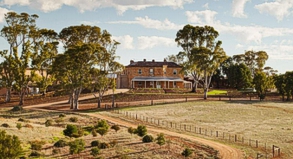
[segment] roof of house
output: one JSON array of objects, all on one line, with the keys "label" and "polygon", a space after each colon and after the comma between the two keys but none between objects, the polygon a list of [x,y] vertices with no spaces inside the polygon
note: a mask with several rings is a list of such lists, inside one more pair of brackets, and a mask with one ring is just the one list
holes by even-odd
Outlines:
[{"label": "roof of house", "polygon": [[153,60],[151,61],[146,61],[144,58],[144,61],[133,61],[131,60],[129,65],[125,66],[128,67],[164,67],[162,66],[167,65],[167,67],[180,67],[180,68],[182,67],[174,62],[167,62],[166,60],[157,62]]}]

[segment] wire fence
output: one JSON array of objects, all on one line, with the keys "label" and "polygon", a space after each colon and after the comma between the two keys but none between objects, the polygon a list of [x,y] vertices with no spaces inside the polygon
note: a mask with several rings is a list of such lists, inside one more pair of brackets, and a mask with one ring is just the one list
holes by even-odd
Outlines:
[{"label": "wire fence", "polygon": [[156,126],[165,128],[172,129],[189,133],[193,133],[195,134],[226,141],[227,142],[235,144],[248,146],[253,148],[261,152],[256,154],[256,158],[259,159],[266,158],[266,159],[270,158],[281,157],[281,148],[275,145],[266,145],[268,144],[257,139],[248,138],[240,134],[234,134],[222,131],[217,130],[213,130],[198,126],[168,121],[163,120],[155,118],[151,118],[143,115],[134,113],[135,112],[124,111],[117,109],[113,109],[111,112],[122,115],[127,118],[134,120],[139,121],[145,124],[155,125]]}]

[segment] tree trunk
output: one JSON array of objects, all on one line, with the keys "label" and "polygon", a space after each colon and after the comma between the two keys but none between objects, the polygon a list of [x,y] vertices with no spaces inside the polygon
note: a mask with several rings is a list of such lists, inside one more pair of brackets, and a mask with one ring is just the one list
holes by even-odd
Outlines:
[{"label": "tree trunk", "polygon": [[69,98],[68,102],[70,105],[70,109],[74,109],[74,98],[73,100],[74,96],[74,90],[69,94]]},{"label": "tree trunk", "polygon": [[205,79],[204,84],[204,100],[208,99],[207,98],[208,86],[208,80],[206,72],[206,70],[204,70],[204,81]]},{"label": "tree trunk", "polygon": [[113,88],[112,99],[112,108],[116,107],[115,106],[115,101],[114,90]]},{"label": "tree trunk", "polygon": [[5,102],[10,102],[11,100],[11,88],[7,88],[6,93],[6,97]]},{"label": "tree trunk", "polygon": [[20,93],[19,104],[19,106],[23,106],[24,102],[24,98],[26,90],[22,89]]},{"label": "tree trunk", "polygon": [[74,96],[73,100],[74,98],[74,103],[73,101],[74,105],[74,110],[78,110],[79,108],[79,101],[78,103],[80,92],[81,94],[82,87],[79,87],[81,88],[77,88],[75,91]]}]

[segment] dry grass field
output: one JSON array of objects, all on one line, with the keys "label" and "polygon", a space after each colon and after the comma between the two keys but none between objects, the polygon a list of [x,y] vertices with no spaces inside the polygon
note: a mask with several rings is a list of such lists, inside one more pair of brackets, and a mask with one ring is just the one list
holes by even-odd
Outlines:
[{"label": "dry grass field", "polygon": [[[191,125],[205,129],[233,134],[236,134],[245,138],[245,140],[251,139],[254,140],[258,140],[260,145],[264,146],[265,143],[269,151],[272,145],[276,145],[281,148],[282,158],[293,158],[293,103],[275,102],[241,101],[196,101],[198,102],[193,102],[174,104],[159,105],[155,106],[136,107],[124,108],[123,110],[142,116],[148,117],[149,119],[153,118],[153,119],[181,124]],[[256,149],[255,154],[259,151]]]},{"label": "dry grass field", "polygon": [[[98,118],[76,113],[66,112],[43,111],[25,110],[21,112],[11,112],[9,108],[2,108],[0,111],[0,130],[5,130],[7,134],[18,136],[21,140],[27,156],[31,153],[29,141],[41,141],[45,142],[40,152],[43,154],[41,158],[53,158],[64,159],[62,158],[70,159],[77,158],[75,159],[84,158],[95,158],[90,153],[91,147],[90,143],[95,140],[108,143],[113,146],[106,149],[101,149],[98,157],[103,158],[138,158],[147,159],[174,158],[172,159],[184,158],[181,154],[183,150],[187,147],[193,150],[192,158],[215,158],[218,152],[209,147],[180,138],[175,137],[165,136],[166,144],[162,146],[160,146],[154,142],[150,143],[143,143],[141,138],[134,134],[132,135],[128,133],[127,128],[120,126],[120,130],[117,132],[111,129],[109,131],[106,135],[94,137],[88,131],[84,136],[80,137],[86,141],[85,150],[78,154],[72,156],[69,152],[69,146],[61,148],[54,147],[53,144],[60,139],[63,139],[69,142],[74,140],[74,138],[68,138],[63,135],[63,131],[67,124],[73,124],[82,127],[93,126],[98,122]],[[52,126],[46,127],[44,122],[49,119],[53,121]],[[19,131],[16,127],[16,123],[21,123],[22,127]],[[70,122],[70,118],[75,117],[79,120],[76,122]],[[153,134],[150,132],[147,134],[151,134],[155,139],[157,134]],[[57,155],[53,153],[54,149],[58,151]],[[9,125],[9,127],[3,127],[4,123]],[[60,114],[64,114],[66,117],[59,117]],[[24,121],[19,121],[20,119],[24,119]],[[109,123],[110,127],[113,124]]]}]

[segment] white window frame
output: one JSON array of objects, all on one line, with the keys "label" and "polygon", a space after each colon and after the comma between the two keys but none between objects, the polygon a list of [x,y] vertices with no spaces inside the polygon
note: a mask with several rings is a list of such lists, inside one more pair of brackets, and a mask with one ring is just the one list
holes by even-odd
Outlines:
[{"label": "white window frame", "polygon": [[150,68],[150,75],[154,75],[154,69]]},{"label": "white window frame", "polygon": [[142,75],[140,74],[142,74],[142,70],[140,69],[138,69],[138,74]]}]

